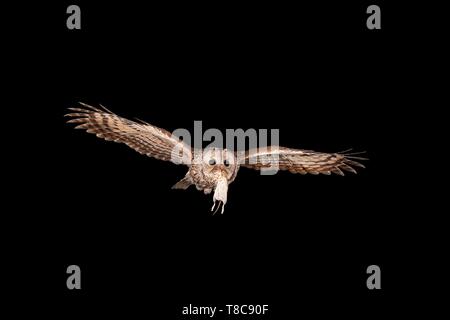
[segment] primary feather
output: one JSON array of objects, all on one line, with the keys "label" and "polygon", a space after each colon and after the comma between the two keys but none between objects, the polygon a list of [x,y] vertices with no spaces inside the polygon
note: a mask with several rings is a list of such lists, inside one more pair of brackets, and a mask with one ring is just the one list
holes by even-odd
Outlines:
[{"label": "primary feather", "polygon": [[192,157],[191,149],[175,136],[171,135],[168,131],[146,123],[139,123],[120,117],[103,107],[100,109],[81,103],[83,108],[68,108],[74,112],[64,115],[73,118],[67,123],[77,123],[76,129],[84,129],[89,133],[93,134],[108,141],[123,143],[140,153],[158,159],[172,162],[178,164],[184,164],[189,165]]}]

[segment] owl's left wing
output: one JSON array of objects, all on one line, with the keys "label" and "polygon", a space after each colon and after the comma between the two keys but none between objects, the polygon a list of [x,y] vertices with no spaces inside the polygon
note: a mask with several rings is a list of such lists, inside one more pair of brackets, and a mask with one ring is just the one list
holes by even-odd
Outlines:
[{"label": "owl's left wing", "polygon": [[85,129],[86,131],[106,140],[123,143],[140,153],[158,159],[172,162],[176,164],[182,164],[189,165],[192,159],[192,153],[191,148],[169,132],[165,130],[144,122],[140,123],[118,116],[105,108],[97,108],[81,103],[82,107],[76,108],[68,108],[74,112],[64,115],[72,118],[67,123],[77,123],[76,129]]},{"label": "owl's left wing", "polygon": [[356,154],[344,153],[324,153],[307,150],[294,149],[275,146],[253,149],[246,151],[238,160],[241,166],[253,169],[272,169],[287,170],[293,173],[308,174],[325,174],[329,175],[332,173],[343,175],[345,171],[356,173],[354,167],[359,167],[364,168],[364,165],[354,160],[367,160],[364,158],[353,156]]}]

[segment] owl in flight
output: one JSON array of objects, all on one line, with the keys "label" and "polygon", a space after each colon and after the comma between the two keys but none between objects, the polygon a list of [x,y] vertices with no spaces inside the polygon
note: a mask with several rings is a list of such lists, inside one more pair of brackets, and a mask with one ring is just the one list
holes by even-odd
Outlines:
[{"label": "owl in flight", "polygon": [[141,121],[136,122],[118,116],[102,106],[98,108],[82,103],[80,107],[68,109],[74,112],[64,115],[71,118],[67,123],[77,123],[76,129],[86,129],[86,131],[106,140],[123,143],[140,153],[154,158],[188,166],[188,171],[184,178],[175,184],[172,188],[177,189],[186,189],[191,185],[195,185],[198,190],[203,190],[206,195],[214,191],[212,212],[216,206],[215,214],[222,205],[221,213],[223,213],[227,198],[228,185],[235,179],[240,167],[262,170],[270,168],[275,168],[301,174],[334,174],[344,175],[343,171],[357,173],[353,167],[365,167],[355,160],[367,160],[347,151],[336,153],[324,153],[307,150],[294,149],[276,146],[257,148],[236,153],[228,149],[210,148],[198,150],[187,145],[182,140],[165,130]]}]

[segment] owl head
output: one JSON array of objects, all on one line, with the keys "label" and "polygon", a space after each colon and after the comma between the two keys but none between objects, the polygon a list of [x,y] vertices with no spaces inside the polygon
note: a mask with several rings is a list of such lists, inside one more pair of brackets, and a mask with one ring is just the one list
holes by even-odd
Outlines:
[{"label": "owl head", "polygon": [[218,179],[225,178],[229,183],[233,181],[235,176],[237,172],[238,166],[236,157],[234,153],[229,150],[212,147],[204,149],[203,153],[202,164],[202,170],[205,176],[213,177]]}]

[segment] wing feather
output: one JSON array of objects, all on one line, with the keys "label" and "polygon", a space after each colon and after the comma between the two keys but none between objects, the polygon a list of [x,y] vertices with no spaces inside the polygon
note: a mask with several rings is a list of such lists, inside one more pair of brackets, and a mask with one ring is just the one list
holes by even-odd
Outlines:
[{"label": "wing feather", "polygon": [[125,144],[140,153],[158,159],[172,162],[178,164],[184,164],[189,165],[192,159],[192,153],[191,148],[167,131],[144,122],[138,123],[118,116],[102,106],[98,108],[82,103],[82,107],[68,109],[72,111],[64,116],[72,118],[66,122],[77,124],[74,129],[82,129],[108,141],[112,141]]},{"label": "wing feather", "polygon": [[246,151],[239,160],[241,166],[259,170],[265,168],[270,168],[274,169],[287,170],[292,173],[308,174],[324,174],[329,175],[332,173],[340,175],[344,175],[344,171],[349,172],[356,173],[355,167],[359,167],[364,168],[364,165],[354,160],[366,160],[365,158],[353,156],[343,153],[324,153],[307,150],[294,149],[275,146],[271,146],[266,148],[259,148]]}]

